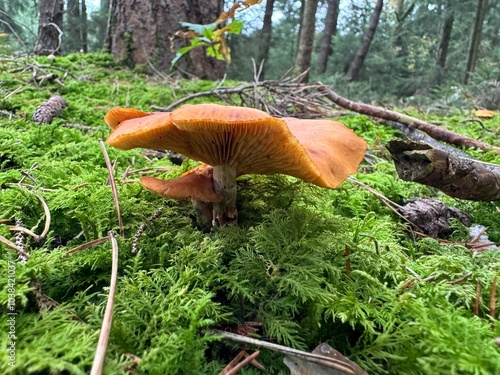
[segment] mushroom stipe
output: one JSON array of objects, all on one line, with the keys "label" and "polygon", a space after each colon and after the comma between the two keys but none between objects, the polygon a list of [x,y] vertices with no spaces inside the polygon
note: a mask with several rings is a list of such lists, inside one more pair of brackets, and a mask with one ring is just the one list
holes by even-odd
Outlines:
[{"label": "mushroom stipe", "polygon": [[236,198],[236,177],[243,174],[287,174],[326,188],[334,188],[341,184],[350,174],[355,173],[366,152],[366,142],[343,124],[329,120],[305,120],[293,118],[277,118],[256,109],[212,104],[187,105],[171,112],[144,112],[135,109],[113,108],[105,115],[105,121],[113,130],[107,140],[108,145],[125,150],[138,147],[170,150],[207,164],[196,168],[176,180],[166,182],[149,177],[141,179],[143,186],[150,191],[165,197],[177,199],[192,199],[203,222],[213,226],[223,226],[237,221]]}]

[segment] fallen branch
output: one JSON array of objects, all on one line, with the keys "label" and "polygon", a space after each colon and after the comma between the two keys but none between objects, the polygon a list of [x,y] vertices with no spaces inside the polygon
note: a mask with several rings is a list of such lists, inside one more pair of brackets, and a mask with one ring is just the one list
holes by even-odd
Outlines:
[{"label": "fallen branch", "polygon": [[448,195],[457,198],[478,201],[489,201],[500,200],[500,166],[469,159],[454,156],[444,151],[438,150],[425,143],[397,140],[392,140],[386,146],[394,160],[399,177],[404,180],[415,182],[438,188]]},{"label": "fallen branch", "polygon": [[500,154],[500,148],[481,141],[476,140],[453,132],[410,116],[359,102],[353,102],[341,96],[325,85],[321,85],[319,88],[324,94],[329,99],[336,104],[344,108],[363,114],[391,121],[399,122],[413,127],[419,129],[435,139],[460,147],[476,148],[486,152],[493,151],[497,154]]}]

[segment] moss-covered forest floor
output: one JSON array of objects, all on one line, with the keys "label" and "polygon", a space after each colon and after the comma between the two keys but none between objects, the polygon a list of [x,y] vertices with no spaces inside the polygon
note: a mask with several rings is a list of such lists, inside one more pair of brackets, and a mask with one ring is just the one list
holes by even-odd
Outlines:
[{"label": "moss-covered forest floor", "polygon": [[[493,341],[500,336],[500,298],[494,299],[495,317],[489,316],[493,279],[500,275],[499,250],[473,253],[462,244],[468,240],[467,229],[457,224],[455,234],[445,242],[410,234],[402,221],[373,194],[346,181],[336,190],[323,189],[286,176],[242,176],[238,183],[239,225],[202,232],[193,225],[193,209],[191,203],[165,200],[141,188],[137,172],[120,181],[126,169],[169,167],[149,173],[170,180],[198,164],[188,160],[176,167],[166,158],[145,157],[141,150],[121,151],[107,147],[111,160],[116,162],[115,172],[125,237],[117,236],[119,251],[118,281],[111,334],[106,356],[104,374],[217,374],[242,348],[204,333],[207,328],[227,329],[249,321],[263,323],[258,334],[277,343],[310,351],[321,342],[327,342],[372,374],[500,374],[500,350]],[[108,55],[96,54],[29,60],[0,59],[0,235],[15,243],[16,239],[8,227],[18,222],[40,235],[47,219],[40,198],[47,204],[51,218],[47,239],[39,243],[26,234],[19,239],[31,258],[19,263],[16,251],[1,242],[0,302],[3,313],[0,319],[0,374],[87,374],[91,368],[108,294],[111,270],[111,245],[109,241],[72,254],[66,252],[119,228],[105,161],[98,141],[111,133],[102,116],[113,106],[128,106],[149,111],[152,105],[164,106],[188,94],[213,88],[218,83],[192,80],[162,80],[116,66]],[[471,215],[473,223],[486,226],[490,240],[500,243],[500,216],[498,202],[471,202],[454,199],[422,185],[401,181],[382,146],[398,133],[363,116],[346,116],[339,119],[367,141],[376,164],[363,163],[356,177],[400,205],[412,197],[432,196]],[[475,123],[461,123],[472,114],[450,108],[450,115],[443,117],[424,112],[412,114],[428,121],[439,121],[449,129],[500,146],[500,115],[483,121],[487,131]],[[54,94],[64,97],[69,106],[50,124],[39,125],[31,119],[34,109]],[[288,374],[281,355],[263,349],[258,359],[267,368],[266,374]],[[32,80],[35,65],[58,75],[60,82],[48,78],[35,84]],[[7,315],[12,286],[15,294],[15,340],[9,334],[13,315]],[[139,254],[130,253],[134,235],[143,223],[149,224],[139,240]],[[500,165],[500,155],[471,151],[479,159]],[[42,293],[57,302],[56,306],[40,310],[40,304],[54,304],[33,291],[39,282]],[[10,367],[9,350],[12,339],[15,343],[15,365]],[[146,219],[162,206],[163,214],[151,224]],[[241,374],[258,374],[262,371],[249,366]],[[191,103],[216,101],[212,98],[199,98]],[[479,303],[478,315],[473,314],[475,302]]]}]

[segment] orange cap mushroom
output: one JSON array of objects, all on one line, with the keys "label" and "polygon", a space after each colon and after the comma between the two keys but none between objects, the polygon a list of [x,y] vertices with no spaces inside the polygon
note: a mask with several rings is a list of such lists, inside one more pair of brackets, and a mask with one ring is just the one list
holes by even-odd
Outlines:
[{"label": "orange cap mushroom", "polygon": [[[302,120],[291,118],[278,119],[256,109],[206,104],[185,105],[170,113],[156,113],[144,116],[140,112],[136,118],[128,117],[116,127],[107,140],[109,145],[122,149],[138,147],[169,149],[212,166],[214,191],[224,197],[222,201],[214,204],[214,221],[221,225],[236,219],[235,199],[236,195],[236,173],[245,174],[249,173],[268,174],[281,173],[290,175],[323,187],[335,188],[351,174],[355,172],[364,155],[366,148],[366,142],[340,123],[327,120]],[[115,118],[125,118],[130,112],[125,115],[115,114]]]},{"label": "orange cap mushroom", "polygon": [[224,198],[214,191],[212,180],[213,170],[210,166],[203,164],[185,173],[180,177],[174,180],[164,180],[147,176],[143,176],[140,180],[142,185],[148,190],[163,197],[181,200],[182,199],[192,199],[207,202],[219,202]]}]

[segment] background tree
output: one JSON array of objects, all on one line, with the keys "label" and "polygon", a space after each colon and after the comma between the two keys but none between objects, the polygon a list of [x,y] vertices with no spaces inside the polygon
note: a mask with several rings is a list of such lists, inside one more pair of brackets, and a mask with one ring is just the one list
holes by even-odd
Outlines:
[{"label": "background tree", "polygon": [[[197,24],[209,24],[215,21],[223,9],[223,0],[200,0],[196,2],[185,0],[169,0],[161,2],[152,2],[148,0],[128,0],[120,1],[112,0],[109,31],[110,39],[110,52],[119,60],[126,63],[130,66],[149,66],[153,65],[160,70],[168,70],[177,50],[183,45],[182,41],[174,38],[176,32],[181,28],[178,22],[182,21]],[[207,56],[202,49],[194,49],[189,54],[189,59],[183,59],[176,65],[181,71],[192,74],[201,78],[214,79],[221,78],[225,71],[225,63]]]},{"label": "background tree", "polygon": [[64,41],[63,45],[66,52],[88,52],[88,46],[87,42],[88,36],[87,15],[86,4],[85,0],[67,0],[66,13],[64,28],[65,31],[63,39]]},{"label": "background tree", "polygon": [[371,44],[375,34],[383,7],[383,0],[377,0],[377,2],[369,22],[369,26],[364,35],[362,41],[356,54],[353,60],[350,65],[348,70],[347,75],[350,80],[356,80],[357,77],[362,66]]},{"label": "background tree", "polygon": [[37,40],[34,47],[34,53],[39,55],[60,54],[61,52],[62,31],[64,6],[63,0],[40,0],[39,6],[40,14]]},{"label": "background tree", "polygon": [[[263,26],[261,32],[260,48],[259,52],[258,63],[261,63],[262,61],[267,62],[269,55],[269,51],[271,43],[272,37],[272,20],[274,5],[275,0],[267,0],[266,3],[265,12],[263,22]],[[265,78],[265,63],[261,73],[261,79],[264,80]]]},{"label": "background tree", "polygon": [[476,14],[472,31],[472,35],[471,35],[468,53],[466,70],[465,74],[464,83],[467,84],[469,80],[470,74],[474,71],[478,57],[479,48],[481,41],[483,25],[487,8],[488,8],[488,0],[478,0]]},{"label": "background tree", "polygon": [[332,51],[331,43],[332,37],[336,34],[337,28],[337,23],[339,14],[340,0],[327,0],[327,12],[324,23],[323,35],[322,36],[319,48],[317,67],[317,72],[320,74],[324,73],[326,70],[328,59]]},{"label": "background tree", "polygon": [[437,65],[436,82],[439,84],[443,81],[443,73],[445,69],[449,46],[453,27],[454,17],[454,10],[451,5],[449,1],[446,1],[444,5],[444,11],[443,24],[442,28],[440,41],[437,53],[436,60]]},{"label": "background tree", "polygon": [[[295,62],[295,72],[298,74],[305,72],[310,68],[311,56],[313,48],[315,32],[315,28],[316,12],[318,4],[318,0],[305,0],[301,26],[299,34],[299,40],[297,54]],[[303,78],[303,82],[307,82],[309,73],[306,73]]]}]

